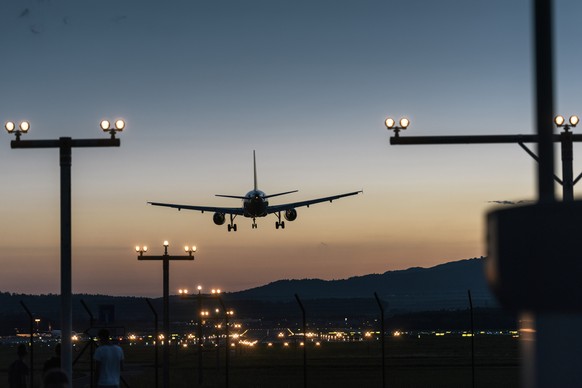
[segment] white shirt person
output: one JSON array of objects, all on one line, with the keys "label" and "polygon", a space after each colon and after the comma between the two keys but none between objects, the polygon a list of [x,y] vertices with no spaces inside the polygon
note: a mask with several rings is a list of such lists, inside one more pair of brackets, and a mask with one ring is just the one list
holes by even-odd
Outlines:
[{"label": "white shirt person", "polygon": [[98,388],[118,388],[120,385],[120,374],[123,369],[124,354],[122,349],[117,345],[110,343],[109,338],[109,331],[105,329],[100,330],[98,335],[101,345],[95,350],[94,359],[96,362],[96,380]]}]

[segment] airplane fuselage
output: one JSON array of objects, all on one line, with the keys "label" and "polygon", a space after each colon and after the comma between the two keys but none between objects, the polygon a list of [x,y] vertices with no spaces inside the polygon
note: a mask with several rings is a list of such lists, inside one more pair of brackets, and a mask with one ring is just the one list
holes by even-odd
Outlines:
[{"label": "airplane fuselage", "polygon": [[244,216],[249,218],[262,217],[267,216],[268,201],[265,197],[265,193],[259,190],[252,190],[245,195],[245,199],[243,199],[243,206]]}]

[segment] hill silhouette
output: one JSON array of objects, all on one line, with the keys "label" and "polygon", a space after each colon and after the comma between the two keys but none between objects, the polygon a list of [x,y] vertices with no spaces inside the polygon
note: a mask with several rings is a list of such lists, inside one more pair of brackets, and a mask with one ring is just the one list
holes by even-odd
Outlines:
[{"label": "hill silhouette", "polygon": [[338,299],[371,298],[376,291],[381,299],[389,302],[392,308],[411,311],[425,309],[430,310],[448,308],[466,308],[468,301],[467,290],[471,290],[474,305],[486,307],[498,306],[485,281],[483,268],[485,259],[481,257],[451,262],[428,268],[415,267],[404,270],[388,271],[382,274],[373,274],[338,280],[305,279],[301,280],[280,280],[263,286],[229,294],[230,299],[277,301],[288,301],[294,299],[294,294],[300,295],[302,299]]}]

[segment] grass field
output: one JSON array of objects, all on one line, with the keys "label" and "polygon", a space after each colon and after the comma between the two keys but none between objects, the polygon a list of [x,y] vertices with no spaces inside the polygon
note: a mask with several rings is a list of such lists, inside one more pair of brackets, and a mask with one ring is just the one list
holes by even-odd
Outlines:
[{"label": "grass field", "polygon": [[[456,336],[436,337],[432,336],[403,336],[386,338],[386,369],[387,387],[472,387],[471,338]],[[307,349],[307,380],[309,387],[382,387],[381,350],[379,341],[346,343],[323,342],[319,348],[310,343]],[[292,344],[286,348],[277,343],[270,347],[258,344],[254,347],[240,347],[231,350],[229,360],[229,387],[303,387],[303,348]],[[484,335],[475,337],[475,387],[518,387],[518,340],[509,336]],[[154,347],[123,345],[126,361],[125,380],[131,388],[154,387]],[[184,348],[171,347],[170,387],[198,387],[198,358],[196,347]],[[225,355],[223,347],[217,355],[216,347],[203,351],[203,387],[225,387]],[[35,387],[40,387],[40,370],[44,361],[52,355],[53,348],[45,344],[35,344]],[[2,345],[0,349],[0,387],[8,380],[6,369],[15,356],[15,345]],[[87,351],[75,365],[75,377],[89,375],[89,356]],[[86,378],[77,380],[76,387],[88,386]],[[78,355],[83,344],[77,347],[74,357]],[[160,368],[159,378],[161,388],[162,372]],[[162,356],[160,352],[159,359],[161,364]]]}]

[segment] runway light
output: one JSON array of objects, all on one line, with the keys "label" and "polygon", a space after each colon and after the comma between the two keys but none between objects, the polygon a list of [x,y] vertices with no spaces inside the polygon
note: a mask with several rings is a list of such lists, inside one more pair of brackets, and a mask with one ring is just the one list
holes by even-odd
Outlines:
[{"label": "runway light", "polygon": [[554,120],[555,124],[559,127],[563,125],[565,120],[563,116],[559,115],[557,115]]},{"label": "runway light", "polygon": [[574,115],[572,115],[571,117],[570,115],[569,121],[572,126],[576,126],[578,124],[579,120],[578,116]]}]

